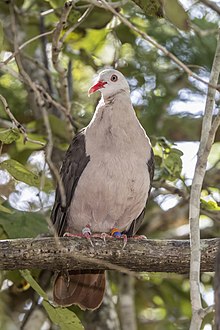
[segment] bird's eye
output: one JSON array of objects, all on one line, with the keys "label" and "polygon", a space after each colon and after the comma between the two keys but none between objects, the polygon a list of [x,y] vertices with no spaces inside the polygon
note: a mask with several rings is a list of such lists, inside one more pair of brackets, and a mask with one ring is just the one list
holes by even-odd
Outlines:
[{"label": "bird's eye", "polygon": [[111,81],[116,82],[118,79],[117,75],[114,75],[114,73],[111,77]]}]

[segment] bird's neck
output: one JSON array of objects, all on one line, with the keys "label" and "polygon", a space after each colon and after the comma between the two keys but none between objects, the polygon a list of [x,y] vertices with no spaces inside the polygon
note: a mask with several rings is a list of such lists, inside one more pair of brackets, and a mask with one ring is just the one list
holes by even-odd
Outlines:
[{"label": "bird's neck", "polygon": [[125,127],[130,123],[135,123],[137,120],[137,118],[130,99],[130,94],[124,91],[119,91],[119,92],[111,96],[104,98],[103,95],[97,107],[91,122],[90,122],[89,126],[93,127],[97,126],[112,126],[112,128],[121,128]]},{"label": "bird's neck", "polygon": [[146,133],[141,126],[137,118],[134,110],[131,103],[130,96],[128,93],[121,93],[115,95],[110,98],[106,99],[102,98],[99,103],[97,107],[93,117],[90,123],[86,128],[87,144],[92,143],[98,148],[106,148],[108,149],[114,147],[115,150],[120,147],[122,150],[122,146],[130,146],[145,141],[146,137]]}]

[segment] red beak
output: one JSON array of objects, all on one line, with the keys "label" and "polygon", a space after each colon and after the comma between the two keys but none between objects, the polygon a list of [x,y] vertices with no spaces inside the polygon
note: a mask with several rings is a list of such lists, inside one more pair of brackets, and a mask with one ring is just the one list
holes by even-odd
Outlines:
[{"label": "red beak", "polygon": [[102,88],[104,88],[104,86],[108,83],[103,81],[98,81],[96,84],[91,87],[88,91],[88,95],[92,94],[93,93]]}]

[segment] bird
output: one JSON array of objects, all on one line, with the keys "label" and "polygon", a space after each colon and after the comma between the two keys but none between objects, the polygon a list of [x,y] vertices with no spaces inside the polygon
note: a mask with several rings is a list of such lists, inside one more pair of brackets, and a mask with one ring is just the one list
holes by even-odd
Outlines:
[{"label": "bird", "polygon": [[[94,233],[108,233],[115,237],[123,236],[130,237],[134,236],[138,230],[143,220],[147,201],[149,196],[154,173],[154,156],[150,141],[139,121],[132,105],[128,81],[120,71],[113,69],[106,69],[100,72],[96,80],[87,93],[90,95],[98,91],[101,92],[101,97],[93,116],[88,126],[79,131],[73,139],[65,155],[60,174],[66,197],[66,205],[62,207],[62,198],[59,188],[56,189],[55,200],[51,215],[51,220],[58,236],[81,235],[89,238]],[[78,305],[83,310],[94,310],[101,305],[105,290],[105,272],[101,270],[69,270],[65,272],[59,272],[55,279],[53,289],[53,299],[56,304],[62,306]]]}]

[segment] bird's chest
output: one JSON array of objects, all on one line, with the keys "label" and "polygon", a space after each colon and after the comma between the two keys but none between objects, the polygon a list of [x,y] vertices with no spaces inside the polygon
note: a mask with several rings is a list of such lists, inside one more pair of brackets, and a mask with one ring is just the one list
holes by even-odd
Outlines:
[{"label": "bird's chest", "polygon": [[[126,122],[126,117],[123,122],[116,124],[115,119],[110,117],[99,126],[99,130],[95,132],[95,134],[88,137],[87,150],[90,156],[90,161],[85,170],[85,176],[89,177],[91,184],[95,185],[97,192],[108,194],[108,198],[123,198],[124,195],[128,196],[138,194],[143,190],[147,188],[142,185],[148,175],[147,168],[147,155],[149,147],[149,142],[141,127]],[[93,191],[94,187],[91,188]]]},{"label": "bird's chest", "polygon": [[90,153],[90,161],[88,164],[79,180],[78,189],[84,190],[86,195],[84,199],[90,200],[89,204],[94,206],[100,204],[109,205],[109,208],[113,208],[117,204],[122,204],[124,208],[126,204],[135,203],[139,196],[145,196],[149,189],[148,184],[149,180],[149,176],[147,168],[147,145],[145,144],[135,143],[135,141],[127,138],[125,133],[123,138],[117,138],[117,135],[112,134],[112,137],[103,137],[103,140],[98,140],[96,143],[96,149]]}]

